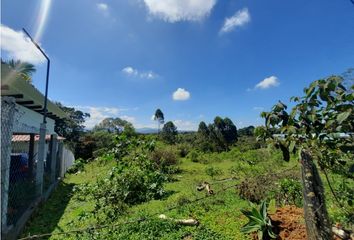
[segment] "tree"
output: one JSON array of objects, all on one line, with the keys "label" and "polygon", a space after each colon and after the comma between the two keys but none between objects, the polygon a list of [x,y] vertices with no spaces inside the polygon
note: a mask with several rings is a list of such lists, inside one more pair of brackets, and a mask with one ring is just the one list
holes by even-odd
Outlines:
[{"label": "tree", "polygon": [[[289,161],[289,154],[293,152],[299,152],[301,165],[305,216],[308,239],[312,240],[323,239],[331,239],[331,227],[326,207],[323,186],[314,161],[317,160],[318,165],[325,175],[327,170],[337,166],[349,163],[354,157],[353,151],[354,133],[354,84],[348,89],[342,84],[343,78],[339,76],[332,76],[325,79],[321,79],[313,82],[309,87],[304,89],[305,94],[302,98],[297,97],[291,98],[296,104],[288,114],[287,110],[287,106],[280,102],[274,106],[270,112],[264,112],[260,115],[265,119],[265,127],[257,128],[257,135],[281,149],[285,160]],[[279,129],[281,135],[272,133],[274,128]]]},{"label": "tree", "polygon": [[124,131],[125,132],[130,135],[134,135],[135,134],[135,130],[133,126],[130,122],[127,121],[117,117],[118,118],[106,118],[104,119],[91,130],[96,131],[106,131],[110,133],[114,133],[118,134]]},{"label": "tree", "polygon": [[159,109],[158,108],[155,112],[154,116],[154,120],[157,121],[158,127],[158,134],[160,131],[160,125],[164,123],[164,116],[163,112]]},{"label": "tree", "polygon": [[90,114],[81,111],[71,107],[67,107],[58,102],[55,104],[58,106],[67,114],[68,118],[56,122],[55,127],[55,132],[59,135],[65,137],[66,139],[67,144],[74,150],[79,141],[80,137],[84,132],[84,130],[85,126],[83,125],[86,119],[86,118],[90,117]]},{"label": "tree", "polygon": [[238,135],[241,136],[253,136],[254,134],[255,127],[253,126],[249,126],[244,128],[238,129]]},{"label": "tree", "polygon": [[5,62],[2,60],[0,61],[4,64],[6,64],[19,75],[25,79],[26,81],[31,82],[32,78],[32,75],[36,70],[34,65],[30,63],[19,61],[21,60],[10,60],[6,62]]},{"label": "tree", "polygon": [[163,140],[168,143],[171,144],[177,143],[176,142],[177,137],[178,131],[177,133],[177,128],[172,121],[169,121],[163,126],[161,134]]},{"label": "tree", "polygon": [[237,141],[237,129],[231,120],[232,119],[226,118],[222,119],[221,117],[217,116],[214,120],[213,124],[209,124],[208,126],[203,122],[199,123],[198,134],[198,144],[202,151],[216,151],[221,152],[229,149],[229,147]]}]

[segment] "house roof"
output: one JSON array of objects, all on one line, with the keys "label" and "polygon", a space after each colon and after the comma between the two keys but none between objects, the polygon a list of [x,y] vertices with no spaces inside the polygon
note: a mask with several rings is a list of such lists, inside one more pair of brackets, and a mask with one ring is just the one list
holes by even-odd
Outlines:
[{"label": "house roof", "polygon": [[[42,93],[31,84],[23,79],[23,78],[10,69],[10,67],[5,64],[1,64],[1,96],[6,96],[15,97],[16,103],[41,114],[43,114],[44,96]],[[47,117],[56,120],[68,118],[65,112],[56,105],[49,100],[48,99],[47,106]]]},{"label": "house roof", "polygon": [[[12,135],[12,142],[29,142],[30,140],[30,135],[28,134],[26,135]],[[46,137],[46,141],[49,141],[51,137],[51,135],[47,134]],[[39,141],[39,135],[35,135],[35,141]],[[66,138],[59,136],[56,138],[59,140],[63,140]]]}]

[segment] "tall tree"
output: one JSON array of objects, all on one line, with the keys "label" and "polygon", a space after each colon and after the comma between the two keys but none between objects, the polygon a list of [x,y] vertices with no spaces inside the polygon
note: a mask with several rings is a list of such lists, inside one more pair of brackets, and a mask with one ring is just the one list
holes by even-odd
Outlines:
[{"label": "tall tree", "polygon": [[163,140],[168,143],[171,144],[172,144],[176,143],[177,137],[178,131],[177,133],[177,128],[172,121],[169,121],[163,126],[161,134]]},{"label": "tall tree", "polygon": [[75,149],[78,142],[84,131],[85,126],[83,125],[86,119],[86,118],[90,117],[90,114],[81,111],[71,107],[67,107],[58,102],[55,104],[58,105],[68,116],[68,118],[64,120],[58,121],[56,123],[55,127],[55,131],[61,136],[65,137],[68,144],[72,149]]},{"label": "tall tree", "polygon": [[164,123],[164,116],[163,112],[159,109],[158,108],[155,112],[154,116],[154,120],[157,121],[158,127],[158,134],[160,131],[160,125]]},{"label": "tall tree", "polygon": [[110,133],[118,133],[116,134],[123,132],[123,131],[130,134],[131,133],[133,134],[135,131],[133,125],[129,122],[120,118],[116,117],[118,118],[106,118],[100,122],[100,123],[95,126],[94,125],[93,131],[102,131],[100,130],[106,131]]},{"label": "tall tree", "polygon": [[[263,112],[261,116],[265,118],[265,127],[259,127],[256,132],[258,136],[274,144],[281,149],[285,160],[289,160],[289,153],[298,151],[300,158],[302,177],[305,219],[308,238],[310,240],[319,240],[332,239],[331,234],[331,226],[326,208],[325,197],[321,179],[314,160],[317,160],[318,165],[327,177],[326,170],[340,166],[349,164],[354,158],[354,148],[353,144],[354,140],[354,84],[347,90],[343,84],[343,78],[339,76],[332,76],[325,79],[321,79],[313,82],[309,87],[304,89],[305,96],[291,98],[296,103],[289,115],[286,105],[280,102],[274,106],[270,112]],[[274,128],[279,129],[282,137],[273,133]]]},{"label": "tall tree", "polygon": [[19,75],[25,79],[26,81],[31,82],[32,80],[32,75],[36,70],[34,65],[30,63],[26,62],[23,62],[19,60],[13,60],[13,59],[6,62],[5,63],[2,59],[1,61],[4,65],[4,63],[6,64]]}]

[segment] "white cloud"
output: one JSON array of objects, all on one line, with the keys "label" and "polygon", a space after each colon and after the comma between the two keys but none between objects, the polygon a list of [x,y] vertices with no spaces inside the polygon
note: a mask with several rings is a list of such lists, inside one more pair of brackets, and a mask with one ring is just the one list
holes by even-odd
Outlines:
[{"label": "white cloud", "polygon": [[119,114],[123,111],[127,111],[130,109],[124,108],[108,107],[88,106],[71,106],[82,111],[90,114],[90,118],[86,119],[85,123],[84,124],[87,129],[91,129],[92,128],[103,120],[103,119],[111,117],[115,118],[118,117],[134,124],[136,120],[135,117],[125,115],[121,115]]},{"label": "white cloud", "polygon": [[267,78],[266,78],[257,84],[256,83],[255,89],[266,89],[272,87],[277,87],[280,83],[277,77],[275,76],[271,76]]},{"label": "white cloud", "polygon": [[247,8],[244,8],[244,9],[237,11],[232,17],[226,18],[222,27],[220,31],[220,33],[226,33],[231,31],[238,27],[240,27],[244,25],[249,22],[250,22],[251,18],[249,12]]},{"label": "white cloud", "polygon": [[34,45],[26,35],[21,31],[16,31],[6,26],[1,24],[1,49],[7,53],[9,58],[14,58],[12,59],[20,60],[34,64],[42,63],[46,61],[46,60],[40,52]]},{"label": "white cloud", "polygon": [[178,88],[173,94],[173,100],[180,101],[188,100],[190,97],[190,92],[189,92],[186,90],[182,88]]},{"label": "white cloud", "polygon": [[158,77],[158,75],[152,71],[151,70],[147,71],[140,71],[130,66],[128,66],[124,68],[123,67],[122,72],[126,75],[132,77],[138,77],[142,79],[154,79]]},{"label": "white cloud", "polygon": [[155,17],[160,18],[168,22],[174,23],[180,21],[199,21],[203,19],[209,15],[212,9],[216,3],[216,0],[144,0],[149,12],[149,14]]},{"label": "white cloud", "polygon": [[197,130],[197,124],[194,122],[182,120],[174,120],[173,122],[176,126],[179,131],[184,130],[189,131],[193,131]]},{"label": "white cloud", "polygon": [[130,76],[133,75],[137,75],[138,73],[139,72],[135,69],[129,66],[124,68],[123,67],[122,72]]},{"label": "white cloud", "polygon": [[134,124],[136,120],[135,117],[131,116],[123,115],[124,116],[120,116],[120,118],[129,122],[133,124],[133,122]]},{"label": "white cloud", "polygon": [[96,5],[99,10],[104,11],[108,11],[108,5],[104,3],[99,3]]}]

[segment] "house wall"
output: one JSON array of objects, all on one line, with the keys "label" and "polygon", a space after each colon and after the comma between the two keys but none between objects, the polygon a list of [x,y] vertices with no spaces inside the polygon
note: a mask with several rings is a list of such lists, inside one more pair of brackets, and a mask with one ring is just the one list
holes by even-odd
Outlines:
[{"label": "house wall", "polygon": [[[16,117],[16,123],[14,128],[14,132],[26,132],[39,133],[40,124],[43,122],[43,115],[29,109],[18,104],[16,104],[16,110],[17,108]],[[53,119],[47,117],[47,125],[46,123],[47,134],[55,134],[54,130],[55,122]]]}]

